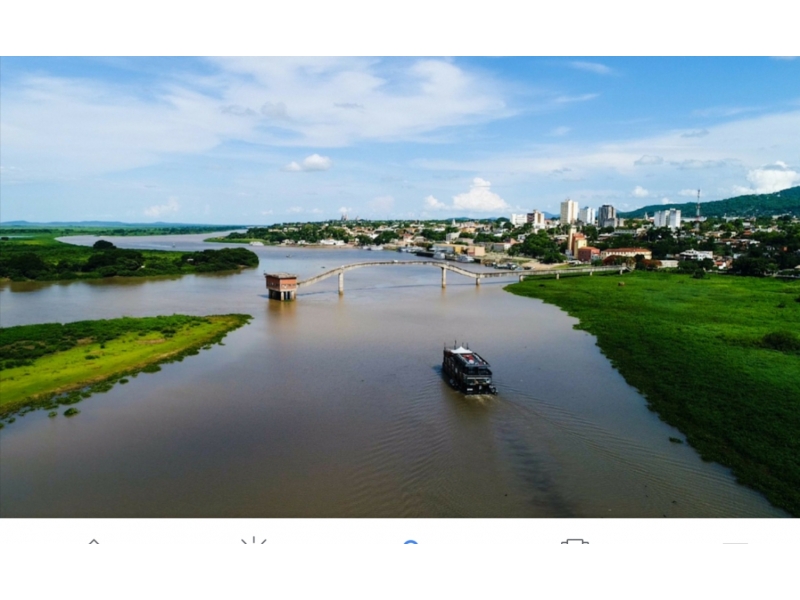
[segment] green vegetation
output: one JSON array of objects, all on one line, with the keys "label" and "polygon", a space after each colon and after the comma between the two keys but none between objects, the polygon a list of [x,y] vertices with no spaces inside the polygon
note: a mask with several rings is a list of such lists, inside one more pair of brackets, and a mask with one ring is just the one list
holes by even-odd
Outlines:
[{"label": "green vegetation", "polygon": [[760,491],[774,504],[800,517],[800,342],[800,304],[792,301],[800,290],[800,282],[711,275],[701,279],[660,272],[637,271],[623,277],[625,286],[618,286],[619,276],[573,278],[543,283],[528,281],[505,288],[518,295],[533,297],[558,306],[581,321],[576,327],[596,335],[599,347],[631,385],[639,389],[662,419],[679,429],[702,457],[730,467],[739,481]]},{"label": "green vegetation", "polygon": [[25,237],[0,240],[0,279],[7,278],[16,281],[34,280],[47,281],[81,279],[93,279],[116,276],[140,277],[222,271],[258,266],[258,255],[245,248],[227,248],[197,252],[184,252],[119,249],[106,240],[99,240],[93,247],[77,246],[56,241],[54,232],[31,234]]},{"label": "green vegetation", "polygon": [[202,317],[180,315],[73,322],[65,324],[53,323],[0,328],[0,382],[3,394],[0,398],[0,417],[11,423],[14,414],[23,414],[38,407],[53,410],[59,405],[73,404],[94,393],[108,391],[115,382],[124,382],[139,372],[155,372],[160,370],[159,363],[178,360],[220,341],[230,331],[248,323],[250,315],[231,314]]},{"label": "green vegetation", "polygon": [[[757,195],[747,195],[716,201],[705,202],[701,203],[702,215],[709,217],[722,217],[726,215],[768,216],[783,214],[791,214],[795,216],[800,216],[800,186],[773,193]],[[654,212],[672,208],[680,209],[685,219],[695,214],[696,206],[695,201],[681,204],[651,205],[645,206],[630,212],[618,213],[622,218],[642,218],[646,212],[651,216]]]}]

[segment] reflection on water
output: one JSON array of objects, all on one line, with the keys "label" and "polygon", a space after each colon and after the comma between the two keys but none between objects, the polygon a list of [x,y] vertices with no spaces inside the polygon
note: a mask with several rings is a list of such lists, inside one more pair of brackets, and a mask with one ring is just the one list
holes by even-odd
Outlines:
[{"label": "reflection on water", "polygon": [[[56,284],[11,284],[0,287],[1,325],[179,313],[200,314],[243,312],[255,316],[251,324],[228,335],[223,344],[81,402],[79,417],[49,419],[43,411],[31,413],[0,432],[0,516],[156,517],[392,517],[413,516],[541,517],[784,516],[757,493],[737,485],[726,469],[701,461],[691,448],[667,441],[678,433],[657,418],[600,353],[589,334],[571,329],[575,321],[554,307],[506,293],[499,282],[479,286],[451,272],[443,291],[438,269],[412,266],[363,269],[347,272],[344,298],[338,295],[336,277],[302,290],[294,304],[267,301],[262,270],[291,271],[303,278],[341,264],[386,258],[373,252],[330,250],[284,250],[256,247],[262,267],[233,274],[152,280],[113,280]],[[447,386],[440,373],[442,345],[465,340],[492,363],[499,396],[466,398]],[[158,239],[181,250],[203,248],[202,235]],[[120,247],[154,247],[155,241],[115,239]]]}]

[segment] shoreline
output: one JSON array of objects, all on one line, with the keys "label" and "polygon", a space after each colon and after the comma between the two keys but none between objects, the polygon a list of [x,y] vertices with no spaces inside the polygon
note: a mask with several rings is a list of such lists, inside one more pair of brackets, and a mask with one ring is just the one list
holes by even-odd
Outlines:
[{"label": "shoreline", "polygon": [[624,283],[612,277],[536,281],[530,280],[505,286],[507,292],[553,304],[580,322],[574,326],[595,336],[597,345],[629,385],[637,389],[660,419],[679,429],[703,460],[715,462],[731,469],[738,482],[760,492],[775,506],[800,517],[800,401],[800,351],[784,351],[768,347],[768,338],[776,331],[800,329],[800,285],[768,279],[713,277],[699,280],[677,274],[636,272],[624,276]]}]

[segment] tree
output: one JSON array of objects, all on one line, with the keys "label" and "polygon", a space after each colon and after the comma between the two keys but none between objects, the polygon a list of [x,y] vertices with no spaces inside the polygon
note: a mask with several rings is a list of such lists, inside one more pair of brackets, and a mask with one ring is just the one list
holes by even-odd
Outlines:
[{"label": "tree", "polygon": [[117,247],[112,243],[106,240],[101,239],[95,242],[92,247],[95,249],[101,250],[113,249]]}]

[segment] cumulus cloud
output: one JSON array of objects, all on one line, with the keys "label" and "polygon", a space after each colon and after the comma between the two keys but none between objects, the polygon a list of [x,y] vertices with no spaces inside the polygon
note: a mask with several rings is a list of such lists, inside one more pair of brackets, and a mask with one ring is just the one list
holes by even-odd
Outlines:
[{"label": "cumulus cloud", "polygon": [[664,159],[660,156],[644,155],[633,163],[635,164],[633,165],[640,166],[659,165],[663,163]]},{"label": "cumulus cloud", "polygon": [[286,165],[282,170],[292,172],[309,171],[324,171],[329,170],[332,166],[332,160],[328,157],[322,156],[318,154],[313,154],[305,158],[301,163],[293,161]]},{"label": "cumulus cloud", "polygon": [[613,70],[609,67],[601,63],[582,61],[570,61],[569,66],[575,69],[586,71],[602,75],[609,75],[613,73]]},{"label": "cumulus cloud", "polygon": [[638,198],[643,198],[649,196],[649,191],[641,186],[637,185],[632,192],[632,195]]},{"label": "cumulus cloud", "polygon": [[157,218],[164,215],[176,213],[180,207],[176,197],[170,197],[166,204],[150,206],[144,210],[144,214],[149,217]]},{"label": "cumulus cloud", "polygon": [[485,212],[504,212],[510,209],[509,204],[497,194],[491,191],[491,183],[479,177],[473,179],[469,191],[454,196],[452,205],[448,205],[438,200],[432,196],[428,196],[425,200],[425,208],[431,210],[450,210],[464,213]]},{"label": "cumulus cloud", "polygon": [[697,193],[698,190],[692,189],[683,189],[677,194],[684,197],[696,197]]},{"label": "cumulus cloud", "polygon": [[800,173],[792,169],[784,161],[778,161],[775,163],[764,167],[751,170],[748,173],[747,178],[752,187],[734,186],[734,193],[749,194],[753,193],[760,194],[773,193],[800,184]]},{"label": "cumulus cloud", "polygon": [[340,207],[338,212],[342,214],[348,214],[352,212],[354,210],[350,207],[349,207],[344,206]]},{"label": "cumulus cloud", "polygon": [[449,207],[444,203],[435,198],[433,195],[429,195],[429,196],[425,198],[425,208],[429,210],[434,210],[436,211],[445,210]]},{"label": "cumulus cloud", "polygon": [[670,199],[666,197],[664,197],[663,199],[662,197],[661,203],[665,205],[671,203]]}]

